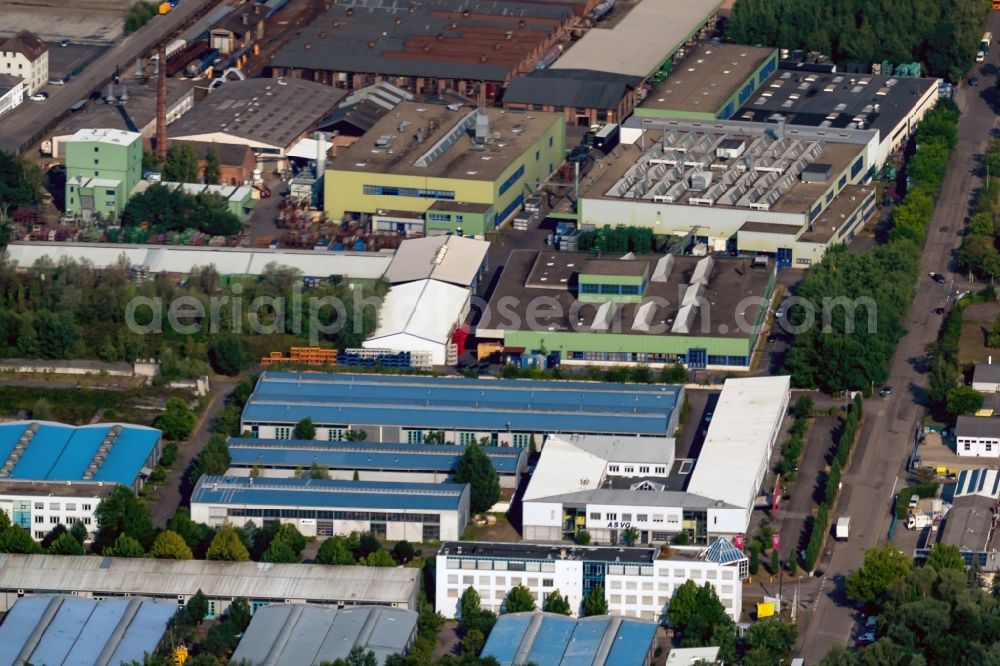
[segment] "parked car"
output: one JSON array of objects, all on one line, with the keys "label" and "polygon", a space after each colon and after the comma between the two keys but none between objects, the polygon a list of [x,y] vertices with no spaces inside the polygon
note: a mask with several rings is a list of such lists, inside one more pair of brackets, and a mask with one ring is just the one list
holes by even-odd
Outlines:
[{"label": "parked car", "polygon": [[30,96],[29,100],[36,102],[43,102],[47,100],[48,96],[42,93],[38,93],[40,94],[35,94]]},{"label": "parked car", "polygon": [[65,85],[65,80],[61,78],[50,78],[48,82],[49,85],[57,86],[61,86]]},{"label": "parked car", "polygon": [[933,313],[937,315],[943,315],[945,312],[945,308],[939,306],[933,310]]},{"label": "parked car", "polygon": [[863,647],[871,644],[876,642],[876,636],[874,632],[869,631],[864,633],[855,640],[855,645],[858,647]]},{"label": "parked car", "polygon": [[939,284],[942,284],[946,282],[947,278],[944,276],[935,272],[930,272],[929,277]]},{"label": "parked car", "polygon": [[69,38],[65,38],[60,41],[59,47],[67,47],[71,44],[71,40]]},{"label": "parked car", "polygon": [[882,387],[879,393],[880,397],[885,398],[893,394],[893,388],[887,385]]},{"label": "parked car", "polygon": [[919,497],[917,494],[913,494],[910,498],[908,508],[910,510],[916,509],[919,504]]},{"label": "parked car", "polygon": [[970,77],[968,81],[969,85],[972,87],[977,87],[979,84],[979,79],[976,77]]}]

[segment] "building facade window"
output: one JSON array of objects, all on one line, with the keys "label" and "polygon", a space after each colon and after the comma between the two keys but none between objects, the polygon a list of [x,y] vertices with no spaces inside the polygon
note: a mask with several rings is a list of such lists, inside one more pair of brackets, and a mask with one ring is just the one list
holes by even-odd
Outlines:
[{"label": "building facade window", "polygon": [[292,427],[283,426],[279,426],[275,428],[275,435],[276,439],[291,439],[292,431]]},{"label": "building facade window", "polygon": [[525,166],[522,164],[499,186],[499,194],[502,196],[522,178],[525,172]]},{"label": "building facade window", "polygon": [[369,196],[394,196],[454,200],[455,196],[454,191],[416,188],[409,188],[375,185],[363,185],[363,194]]},{"label": "building facade window", "polygon": [[514,433],[512,442],[515,447],[525,448],[529,446],[530,436],[528,433]]}]

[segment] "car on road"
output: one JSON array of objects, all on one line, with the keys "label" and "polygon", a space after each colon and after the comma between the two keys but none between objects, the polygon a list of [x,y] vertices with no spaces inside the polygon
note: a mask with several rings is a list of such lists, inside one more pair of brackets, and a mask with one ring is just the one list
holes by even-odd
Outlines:
[{"label": "car on road", "polygon": [[57,86],[61,86],[65,85],[65,80],[61,78],[50,78],[48,82],[49,85]]},{"label": "car on road", "polygon": [[786,310],[786,304],[782,302],[778,307],[775,312],[775,316],[778,320],[784,317]]},{"label": "car on road", "polygon": [[918,507],[920,498],[918,494],[914,494],[910,496],[908,506],[908,510],[912,510]]},{"label": "car on road", "polygon": [[874,632],[868,631],[859,636],[855,641],[855,646],[859,647],[863,647],[871,644],[876,642],[876,636]]},{"label": "car on road", "polygon": [[893,394],[893,388],[890,386],[883,386],[880,390],[879,394],[883,399]]},{"label": "car on road", "polygon": [[39,93],[30,96],[29,100],[36,102],[43,102],[48,99],[48,95],[44,93]]},{"label": "car on road", "polygon": [[976,77],[970,77],[968,80],[969,85],[972,87],[977,87],[979,84],[979,79]]},{"label": "car on road", "polygon": [[934,272],[930,272],[929,277],[939,284],[945,283],[947,279],[946,277],[938,273]]},{"label": "car on road", "polygon": [[71,40],[69,38],[65,38],[60,41],[59,46],[65,48],[63,47],[67,47],[71,44]]}]

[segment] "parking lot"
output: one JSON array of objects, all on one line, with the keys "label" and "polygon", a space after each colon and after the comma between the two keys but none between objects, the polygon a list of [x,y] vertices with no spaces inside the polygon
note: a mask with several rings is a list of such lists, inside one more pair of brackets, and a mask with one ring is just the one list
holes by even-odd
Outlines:
[{"label": "parking lot", "polygon": [[58,42],[49,42],[49,73],[50,79],[59,78],[65,80],[78,73],[88,64],[101,55],[108,47],[72,43],[65,47],[60,47]]},{"label": "parking lot", "polygon": [[0,16],[4,17],[0,25],[0,38],[5,38],[21,30],[28,30],[50,44],[50,52],[58,47],[58,43],[65,37],[78,44],[106,46],[118,41],[123,35],[125,13],[130,3],[123,0],[75,0],[71,3],[52,0],[0,0]]}]

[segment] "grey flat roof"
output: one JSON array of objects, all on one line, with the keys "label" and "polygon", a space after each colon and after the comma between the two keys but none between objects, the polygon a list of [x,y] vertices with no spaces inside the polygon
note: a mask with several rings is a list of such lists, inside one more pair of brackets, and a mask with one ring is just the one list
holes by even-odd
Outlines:
[{"label": "grey flat roof", "polygon": [[157,601],[135,597],[98,601],[68,596],[45,596],[20,597],[6,615],[0,627],[0,666],[13,666],[27,663],[42,664],[101,664],[142,663],[144,653],[153,653],[177,607],[176,601]]},{"label": "grey flat roof", "polygon": [[631,75],[589,70],[566,69],[543,69],[513,78],[502,96],[504,103],[549,105],[590,109],[615,109],[625,96],[641,82],[641,78]]},{"label": "grey flat roof", "polygon": [[789,125],[840,128],[857,128],[856,118],[863,119],[865,128],[881,130],[881,140],[907,115],[919,99],[932,88],[937,91],[938,79],[895,77],[861,74],[812,72],[793,69],[778,69],[735,114],[734,118],[766,122],[779,113]]},{"label": "grey flat roof", "polygon": [[[463,180],[491,181],[496,179],[551,127],[562,118],[562,114],[542,112],[519,113],[493,108],[483,109],[489,119],[490,141],[484,149],[474,150],[472,132],[474,124],[471,120],[477,109],[470,107],[452,107],[426,103],[402,102],[389,114],[383,117],[365,134],[328,163],[327,168],[336,171],[379,173],[425,177],[455,178]],[[420,160],[439,144],[444,149],[425,164]],[[418,131],[423,131],[423,140],[418,142]],[[453,131],[455,140],[449,143],[448,138]],[[463,123],[467,130],[459,131]]]},{"label": "grey flat roof", "polygon": [[[68,116],[63,124],[47,135],[58,137],[70,136],[79,130],[98,127],[132,131],[140,131],[155,120],[156,108],[156,81],[143,85],[129,79],[125,84],[113,87],[116,95],[121,95],[122,90],[127,90],[129,98],[126,104],[122,107],[107,104],[102,100],[96,100],[87,104],[83,109]],[[167,110],[171,109],[181,100],[190,95],[196,85],[194,81],[169,78],[167,82]],[[105,95],[107,90],[106,86],[100,92]],[[126,116],[132,121],[132,125],[126,120]]]},{"label": "grey flat roof", "polygon": [[343,602],[349,604],[402,604],[408,608],[418,583],[419,570],[389,567],[334,566],[302,564],[276,564],[189,560],[185,561],[145,558],[117,558],[113,557],[0,554],[0,591],[21,590],[36,592],[100,592],[111,595],[160,596],[193,595],[200,589],[210,598],[237,598],[274,600],[297,599],[324,603]]},{"label": "grey flat roof", "polygon": [[417,613],[410,610],[379,607],[360,607],[337,609],[307,604],[271,604],[258,609],[232,657],[232,662],[239,663],[245,660],[254,663],[263,661],[272,666],[306,666],[346,659],[355,646],[374,653],[378,663],[382,664],[389,655],[405,653],[416,629]]},{"label": "grey flat roof", "polygon": [[181,118],[169,126],[169,135],[176,139],[193,139],[202,135],[222,133],[284,149],[291,145],[294,140],[312,128],[336,106],[346,95],[345,91],[330,86],[297,79],[249,79],[242,81],[232,81],[216,89]]},{"label": "grey flat roof", "polygon": [[[526,250],[515,250],[510,253],[498,284],[479,324],[485,330],[532,330],[532,325],[539,330],[557,330],[588,333],[594,330],[616,333],[669,336],[682,307],[689,281],[700,259],[696,257],[675,256],[673,269],[665,283],[649,279],[642,301],[654,303],[646,327],[636,326],[637,316],[644,303],[617,303],[607,328],[600,328],[598,314],[603,303],[577,300],[577,273],[584,273],[593,255],[580,253]],[[696,334],[695,328],[713,337],[746,338],[749,334],[738,319],[737,306],[750,296],[761,297],[765,295],[770,275],[770,270],[753,267],[751,260],[742,258],[715,258],[715,267],[702,294],[711,307],[696,315],[688,335]],[[618,259],[621,263],[648,266],[650,275],[663,255],[639,255],[632,259]],[[543,297],[557,301],[559,307],[536,308],[531,318],[527,316],[535,298]],[[741,314],[746,322],[754,322],[758,305],[750,305]]]},{"label": "grey flat roof", "polygon": [[[531,501],[544,502],[557,502],[565,504],[592,504],[690,508],[740,508],[726,503],[686,492],[668,490],[664,491],[637,491],[628,489],[601,488],[538,498]],[[643,479],[633,479],[634,484],[639,482]]]},{"label": "grey flat roof", "polygon": [[722,4],[721,0],[640,0],[623,19],[608,29],[599,24],[593,28],[551,66],[555,69],[586,69],[627,74],[644,78],[650,75],[666,60],[714,14]]},{"label": "grey flat roof", "polygon": [[794,225],[780,224],[748,221],[741,226],[739,230],[749,232],[796,236],[802,231],[802,227]]},{"label": "grey flat roof", "polygon": [[22,77],[6,74],[0,74],[0,90],[6,91],[9,90],[22,81],[24,81]]},{"label": "grey flat roof", "polygon": [[996,383],[1000,383],[1000,364],[995,366],[991,364],[981,364],[975,366],[973,377],[974,382]]},{"label": "grey flat roof", "polygon": [[776,54],[776,48],[730,44],[701,43],[673,67],[670,74],[648,94],[640,106],[644,108],[663,110],[714,113],[741,88],[750,76],[770,57]]},{"label": "grey flat roof", "polygon": [[557,560],[561,559],[596,562],[619,562],[639,564],[651,563],[656,559],[659,552],[659,548],[585,546],[550,544],[537,544],[521,542],[480,542],[462,541],[460,542],[446,542],[442,544],[438,554],[459,558],[479,558],[529,560]]},{"label": "grey flat roof", "polygon": [[955,429],[955,433],[957,437],[979,437],[983,438],[1000,437],[1000,417],[985,417],[966,415],[962,415],[957,418]]}]

